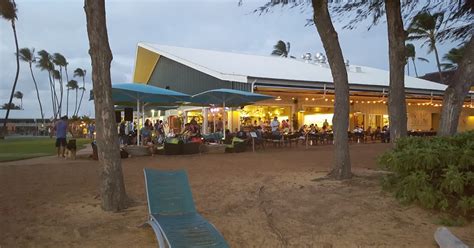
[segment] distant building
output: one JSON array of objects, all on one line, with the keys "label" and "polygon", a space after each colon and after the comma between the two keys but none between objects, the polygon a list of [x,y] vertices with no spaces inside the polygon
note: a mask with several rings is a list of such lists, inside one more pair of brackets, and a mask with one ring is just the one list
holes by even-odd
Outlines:
[{"label": "distant building", "polygon": [[[13,119],[8,119],[7,126],[7,130],[9,134],[28,135],[48,135],[48,129],[51,125],[51,121],[45,118],[45,124],[43,125],[42,119],[22,118],[15,118]],[[6,119],[0,119],[0,126],[4,127],[2,126]]]}]

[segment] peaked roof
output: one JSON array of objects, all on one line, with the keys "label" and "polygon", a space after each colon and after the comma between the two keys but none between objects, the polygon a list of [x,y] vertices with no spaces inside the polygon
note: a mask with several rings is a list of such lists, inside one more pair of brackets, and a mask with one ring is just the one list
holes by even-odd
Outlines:
[{"label": "peaked roof", "polygon": [[[146,49],[202,72],[222,80],[247,83],[250,77],[256,78],[282,80],[315,82],[332,83],[333,81],[330,69],[328,64],[309,63],[302,60],[296,59],[273,56],[261,56],[199,49],[178,47],[146,43],[139,43],[138,46]],[[348,71],[349,84],[389,87],[389,71],[364,66],[350,65]],[[436,83],[415,77],[405,76],[405,88],[414,89],[444,91],[447,86]]]}]

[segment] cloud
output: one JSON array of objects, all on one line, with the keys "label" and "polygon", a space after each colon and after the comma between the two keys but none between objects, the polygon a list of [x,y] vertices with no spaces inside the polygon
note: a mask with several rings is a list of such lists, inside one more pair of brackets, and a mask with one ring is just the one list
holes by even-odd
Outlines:
[{"label": "cloud", "polygon": [[[276,41],[280,39],[291,42],[291,54],[298,57],[307,52],[315,53],[324,51],[314,26],[305,26],[306,20],[311,14],[308,9],[302,13],[300,9],[276,8],[271,13],[263,15],[251,14],[252,10],[261,5],[265,0],[249,0],[241,7],[237,7],[237,0],[169,0],[165,1],[149,0],[109,0],[106,6],[109,41],[114,58],[111,67],[112,82],[130,82],[132,78],[136,45],[139,41],[179,46],[262,55],[268,55]],[[91,69],[83,1],[71,0],[63,1],[55,0],[41,1],[26,0],[18,2],[18,17],[17,28],[20,47],[34,47],[37,51],[44,49],[51,53],[58,52],[66,56],[69,62],[69,74],[71,79],[75,68],[80,67],[87,70],[86,89],[91,90]],[[342,30],[342,23],[336,22],[336,27],[345,58],[352,64],[359,64],[384,69],[388,69],[388,51],[386,24],[382,23],[368,32],[363,24],[357,30]],[[14,42],[10,23],[0,19],[0,103],[7,102],[16,70]],[[15,117],[39,117],[38,105],[35,100],[36,96],[27,63],[21,63],[21,69],[17,88],[25,94],[24,110],[11,113]],[[50,116],[51,103],[49,88],[49,80],[46,72],[33,68],[38,82],[44,107]],[[418,55],[430,59],[431,63],[419,63],[418,70],[421,74],[435,70],[433,54],[426,55],[426,48],[419,48],[419,43],[416,43]],[[93,104],[87,100],[89,96],[87,90],[81,114],[94,115]],[[440,54],[443,54],[456,45],[448,43],[439,46]],[[4,111],[0,111],[0,115],[4,115]]]}]

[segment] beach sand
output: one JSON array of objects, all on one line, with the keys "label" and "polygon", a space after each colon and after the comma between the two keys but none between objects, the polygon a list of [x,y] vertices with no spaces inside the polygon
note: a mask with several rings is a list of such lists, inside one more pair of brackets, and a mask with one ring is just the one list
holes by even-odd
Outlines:
[{"label": "beach sand", "polygon": [[[433,234],[437,227],[438,215],[412,205],[403,207],[389,193],[382,191],[379,183],[381,173],[376,171],[376,157],[389,148],[388,144],[352,144],[350,148],[355,178],[345,181],[338,181],[323,179],[333,162],[333,147],[329,145],[306,148],[274,148],[254,153],[248,152],[237,154],[212,154],[131,158],[122,160],[126,190],[130,200],[128,209],[117,213],[103,212],[100,207],[98,188],[100,166],[98,162],[84,158],[73,161],[47,157],[4,163],[0,163],[0,247],[157,247],[155,236],[150,226],[143,225],[147,219],[147,207],[143,175],[143,167],[166,169],[185,169],[188,173],[197,210],[218,228],[232,247],[436,247]],[[456,235],[472,246],[474,242],[474,223],[466,226],[450,228]]]}]

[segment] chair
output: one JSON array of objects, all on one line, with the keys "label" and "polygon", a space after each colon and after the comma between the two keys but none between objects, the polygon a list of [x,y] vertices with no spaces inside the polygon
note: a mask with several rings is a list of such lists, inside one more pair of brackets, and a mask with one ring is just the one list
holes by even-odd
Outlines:
[{"label": "chair", "polygon": [[156,235],[158,242],[160,248],[168,247],[172,248],[191,247],[209,247],[224,248],[229,247],[223,237],[214,226],[197,213],[193,200],[191,191],[188,182],[187,174],[184,170],[174,171],[166,171],[144,168],[146,191],[149,210],[149,223],[152,227]]}]

